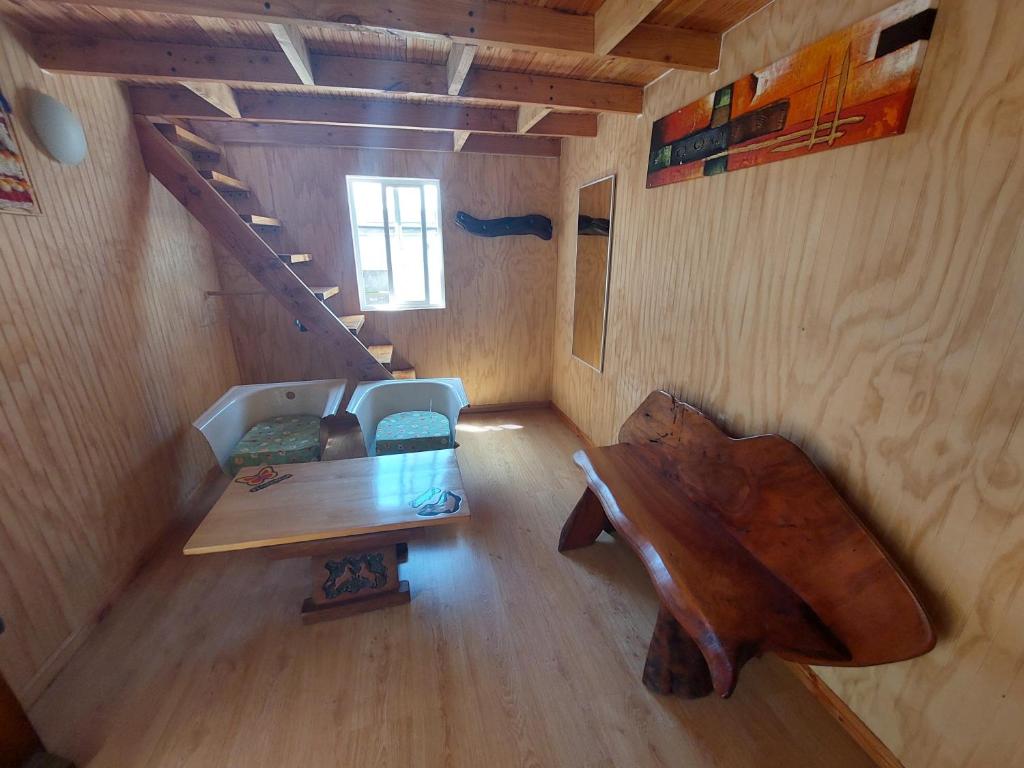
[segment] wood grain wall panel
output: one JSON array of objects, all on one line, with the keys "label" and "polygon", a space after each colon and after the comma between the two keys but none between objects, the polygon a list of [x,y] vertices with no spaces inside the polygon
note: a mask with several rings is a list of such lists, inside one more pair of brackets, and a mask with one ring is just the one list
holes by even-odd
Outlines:
[{"label": "wood grain wall panel", "polygon": [[143,168],[126,99],[120,88],[109,80],[46,76],[36,68],[10,30],[0,24],[0,86],[22,115],[27,87],[43,90],[67,104],[83,121],[90,156],[78,167],[60,166],[38,151],[24,122],[19,119],[20,139],[44,214],[38,217],[0,214],[0,442],[5,480],[0,489],[0,611],[9,629],[0,639],[0,668],[19,696],[31,703],[119,588],[133,573],[141,556],[175,517],[180,504],[214,462],[209,450],[190,426],[191,420],[238,378],[226,318],[204,303],[203,289],[217,284],[209,237]]},{"label": "wood grain wall panel", "polygon": [[[360,337],[367,343],[394,343],[396,368],[413,365],[420,377],[462,376],[472,403],[481,404],[535,401],[550,399],[555,253],[555,243],[528,236],[489,239],[474,237],[454,224],[454,214],[461,209],[481,218],[540,213],[556,218],[558,159],[282,146],[227,145],[227,157],[235,173],[252,187],[264,208],[284,222],[280,246],[287,252],[312,253],[313,263],[295,268],[311,284],[340,285],[341,293],[327,302],[340,314],[360,313],[345,187],[346,174],[441,179],[447,309],[368,313]],[[311,334],[298,333],[287,314],[266,297],[211,298],[229,307],[240,368],[245,381],[258,382],[338,376],[337,368],[314,345]],[[221,259],[223,284],[243,288],[252,284],[226,259]]]},{"label": "wood grain wall panel", "polygon": [[938,648],[917,661],[871,669],[819,669],[820,675],[908,766],[988,766],[1024,764],[1024,513],[1024,123],[1024,56],[1019,43],[1024,4],[1021,0],[943,0],[906,136],[653,190],[643,189],[652,121],[726,83],[891,4],[886,0],[812,2],[779,0],[726,35],[720,72],[709,75],[673,73],[647,90],[645,115],[639,120],[603,116],[597,141],[566,140],[562,156],[561,206],[573,212],[579,184],[611,171],[619,172],[605,373],[598,374],[570,357],[574,252],[572,232],[560,230],[553,401],[599,443],[613,442],[618,426],[652,388],[668,388],[740,433],[779,432],[803,446],[838,484],[919,585],[941,631]]}]

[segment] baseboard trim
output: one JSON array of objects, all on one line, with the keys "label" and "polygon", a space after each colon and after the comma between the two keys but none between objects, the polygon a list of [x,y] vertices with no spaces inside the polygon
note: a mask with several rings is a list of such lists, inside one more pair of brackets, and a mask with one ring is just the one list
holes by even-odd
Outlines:
[{"label": "baseboard trim", "polygon": [[565,424],[584,444],[588,448],[592,448],[596,446],[591,438],[581,429],[553,402],[549,404],[551,409]]},{"label": "baseboard trim", "polygon": [[[905,768],[891,751],[829,686],[817,676],[809,666],[785,661],[787,667],[795,674],[816,699],[875,763],[881,768]],[[589,449],[596,445],[585,432],[552,401],[549,407],[581,441]]]},{"label": "baseboard trim", "polygon": [[38,670],[29,680],[24,689],[18,696],[25,710],[29,710],[34,706],[50,684],[65,665],[86,640],[88,636],[98,624],[105,608],[101,608],[85,623],[69,634],[61,644],[43,663]]},{"label": "baseboard trim", "polygon": [[786,664],[818,701],[839,723],[851,737],[880,768],[905,768],[892,752],[827,684],[807,665],[788,662]]},{"label": "baseboard trim", "polygon": [[221,481],[223,474],[219,466],[214,466],[206,473],[201,481],[190,491],[175,517],[166,524],[136,559],[133,567],[110,590],[104,603],[89,619],[70,634],[58,648],[45,661],[28,683],[19,697],[25,709],[30,710],[37,702],[59,673],[105,617],[114,603],[145,568],[166,545],[169,537],[192,517],[196,506],[203,503],[205,495]]},{"label": "baseboard trim", "polygon": [[484,413],[534,409],[543,409],[547,408],[551,405],[550,401],[545,400],[543,401],[532,401],[505,403],[483,404],[482,405],[472,404],[465,409],[465,413]]}]

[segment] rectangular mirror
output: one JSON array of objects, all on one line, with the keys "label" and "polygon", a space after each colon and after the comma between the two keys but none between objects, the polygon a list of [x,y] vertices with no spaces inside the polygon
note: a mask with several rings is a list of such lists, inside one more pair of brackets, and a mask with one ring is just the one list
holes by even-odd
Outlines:
[{"label": "rectangular mirror", "polygon": [[579,191],[578,222],[576,242],[576,263],[572,355],[599,371],[603,370],[603,364],[611,251],[615,177],[612,175],[585,185]]}]

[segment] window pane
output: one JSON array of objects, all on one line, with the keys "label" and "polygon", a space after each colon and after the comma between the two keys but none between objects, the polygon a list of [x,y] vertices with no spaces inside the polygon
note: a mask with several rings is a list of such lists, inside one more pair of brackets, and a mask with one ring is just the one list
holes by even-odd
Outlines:
[{"label": "window pane", "polygon": [[359,225],[383,225],[383,215],[381,203],[381,184],[373,181],[358,180],[351,183],[351,198],[350,203],[354,208],[356,219]]},{"label": "window pane", "polygon": [[391,303],[388,281],[388,274],[386,270],[363,270],[362,274],[363,282],[363,289],[362,306],[384,306]]},{"label": "window pane", "polygon": [[426,219],[428,227],[438,227],[439,189],[437,184],[428,182],[424,184]]},{"label": "window pane", "polygon": [[419,227],[420,213],[419,188],[404,186],[387,187],[388,197],[388,214],[391,225],[390,232],[392,267],[394,283],[392,301],[396,303],[426,302],[426,291],[423,273],[422,235]]},{"label": "window pane", "polygon": [[394,188],[400,215],[395,218],[400,221],[403,226],[414,225],[418,226],[421,219],[421,208],[420,191],[419,187],[414,187],[403,186]]},{"label": "window pane", "polygon": [[422,302],[426,300],[422,238],[421,229],[404,228],[392,238],[392,260],[394,280],[394,301],[402,303],[407,302]]},{"label": "window pane", "polygon": [[385,234],[383,227],[376,228],[360,227],[358,247],[361,267],[364,271],[373,270],[387,270],[387,256]]},{"label": "window pane", "polygon": [[428,230],[428,273],[430,289],[430,299],[433,304],[443,305],[445,301],[443,275],[443,262],[441,236],[438,229]]}]

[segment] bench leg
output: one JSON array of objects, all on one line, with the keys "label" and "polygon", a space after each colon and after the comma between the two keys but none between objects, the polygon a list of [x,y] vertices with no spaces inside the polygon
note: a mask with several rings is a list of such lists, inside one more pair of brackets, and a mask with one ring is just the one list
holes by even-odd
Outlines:
[{"label": "bench leg", "polygon": [[594,542],[602,531],[614,531],[600,502],[592,490],[588,487],[563,526],[558,545],[558,551],[562,552],[590,545]]},{"label": "bench leg", "polygon": [[647,688],[657,693],[668,694],[673,693],[684,698],[699,698],[709,695],[713,689],[709,668],[697,645],[685,632],[668,609],[662,604],[659,611],[643,673],[643,682]]}]

